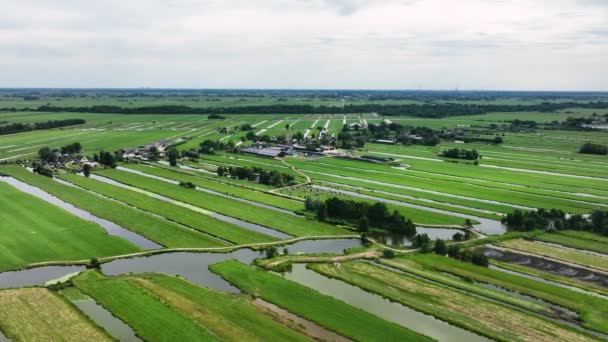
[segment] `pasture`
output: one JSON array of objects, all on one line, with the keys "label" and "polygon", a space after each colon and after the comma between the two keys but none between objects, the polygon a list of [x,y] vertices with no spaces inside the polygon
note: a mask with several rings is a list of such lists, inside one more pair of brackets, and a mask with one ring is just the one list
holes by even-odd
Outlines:
[{"label": "pasture", "polygon": [[[305,326],[346,339],[361,341],[493,340],[508,341],[594,340],[608,338],[608,289],[601,283],[490,259],[490,268],[473,265],[470,259],[476,248],[490,244],[539,257],[550,258],[607,272],[608,237],[600,234],[602,221],[591,222],[582,230],[573,230],[506,232],[523,228],[503,225],[499,220],[517,210],[559,209],[569,216],[608,209],[608,158],[578,152],[583,143],[608,145],[608,134],[602,131],[549,129],[546,124],[571,118],[587,118],[604,110],[569,108],[551,112],[498,112],[437,118],[410,116],[383,116],[377,113],[223,114],[215,117],[204,114],[130,114],[20,111],[0,112],[0,125],[84,118],[86,124],[0,136],[0,163],[0,172],[50,194],[86,213],[80,217],[0,181],[0,280],[25,274],[8,272],[46,261],[67,265],[81,260],[96,268],[56,284],[38,282],[31,288],[0,290],[0,329],[9,339],[106,340],[110,336],[54,291],[73,301],[90,297],[144,340],[313,341]],[[426,102],[407,98],[380,100],[357,95],[350,98],[263,95],[258,96],[182,95],[119,97],[107,94],[100,96],[24,98],[0,96],[0,108],[36,108],[42,105],[62,107],[107,105],[134,109],[145,106],[189,106],[193,108],[231,108],[281,105],[342,106],[366,104],[421,104]],[[141,147],[165,138],[180,152],[174,167],[165,156],[117,161],[117,168],[94,166],[88,178],[63,165],[56,167],[53,179],[31,172],[41,147],[56,149],[79,141],[83,148],[79,154],[93,160],[99,152]],[[280,265],[284,276],[234,260],[212,264],[200,284],[159,273],[140,273],[135,265],[144,260],[187,260],[195,254],[206,259],[211,253],[260,265]],[[422,232],[445,231],[446,248],[459,243],[462,254],[433,253],[438,242],[408,246],[415,240],[384,226],[366,225],[370,207],[377,202],[385,204],[388,212],[413,221]],[[392,144],[397,131],[379,132],[360,127],[384,122],[454,133],[431,147],[418,138]],[[307,210],[304,203],[320,203],[332,197],[360,203],[362,211],[349,219],[329,217],[318,207]],[[239,149],[258,145],[266,147],[293,145],[284,157],[274,158]],[[489,101],[465,100],[456,103],[511,105],[541,104],[541,99],[498,98]],[[482,156],[476,161],[441,157],[440,152],[455,148],[475,150]],[[332,149],[342,132],[366,139],[360,147]],[[206,273],[208,266],[186,262],[176,264],[176,274]],[[88,215],[110,222],[128,234],[109,235],[102,224],[84,219]],[[121,276],[109,276],[110,264],[97,265],[92,258],[125,266]],[[513,120],[535,120],[538,128],[512,127]],[[214,289],[223,279],[237,288],[233,294]],[[272,183],[261,179],[264,172],[284,177],[290,181]],[[465,242],[451,233],[474,229]],[[133,234],[155,246],[142,246],[132,241]],[[156,272],[167,265],[153,264],[145,271]],[[498,145],[488,141],[498,135],[504,141]],[[199,147],[209,139],[212,150]],[[311,149],[326,150],[324,155],[315,155]],[[461,142],[462,134],[474,142]],[[549,99],[553,104],[567,99]],[[28,271],[44,273],[43,268]]]}]

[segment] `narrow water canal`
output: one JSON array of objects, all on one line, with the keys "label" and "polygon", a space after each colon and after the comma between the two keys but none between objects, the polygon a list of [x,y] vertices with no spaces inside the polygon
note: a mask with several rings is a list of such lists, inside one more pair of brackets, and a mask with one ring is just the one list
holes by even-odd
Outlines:
[{"label": "narrow water canal", "polygon": [[91,297],[90,299],[73,301],[73,304],[78,307],[81,311],[98,325],[104,329],[113,337],[117,340],[123,342],[141,342],[142,340],[138,337],[136,335],[132,328],[121,320],[117,318],[105,308],[98,304]]},{"label": "narrow water canal", "polygon": [[492,341],[487,338],[473,333],[414,310],[395,302],[386,299],[379,295],[367,292],[360,288],[341,281],[329,278],[307,269],[305,264],[294,264],[292,271],[283,275],[285,278],[311,288],[323,294],[333,297],[384,319],[395,323],[440,341],[452,342],[471,341]]}]

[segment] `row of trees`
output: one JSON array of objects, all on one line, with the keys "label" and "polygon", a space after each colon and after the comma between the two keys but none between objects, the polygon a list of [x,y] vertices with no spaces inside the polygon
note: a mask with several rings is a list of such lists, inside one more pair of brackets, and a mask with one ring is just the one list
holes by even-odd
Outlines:
[{"label": "row of trees", "polygon": [[169,105],[138,107],[101,106],[79,107],[64,107],[44,105],[37,108],[38,111],[47,112],[77,112],[127,114],[208,114],[212,115],[245,113],[254,114],[316,114],[369,113],[374,112],[384,115],[402,115],[422,117],[431,117],[435,118],[462,115],[473,115],[494,112],[526,112],[530,111],[551,112],[563,109],[574,108],[608,109],[608,102],[597,102],[584,103],[574,102],[544,102],[539,104],[527,105],[474,104],[452,103],[399,104],[379,104],[375,103],[361,104],[351,104],[343,106],[327,106],[293,105],[285,104],[246,106],[193,108],[188,106]]},{"label": "row of trees", "polygon": [[60,148],[60,152],[63,154],[73,154],[80,153],[82,150],[82,146],[79,142],[75,142],[71,144],[69,144]]},{"label": "row of trees", "polygon": [[489,263],[488,258],[481,252],[472,252],[468,249],[463,249],[460,245],[456,244],[447,245],[444,240],[436,239],[433,244],[427,234],[417,234],[412,240],[412,247],[419,248],[422,253],[434,253],[443,256],[448,256],[451,258],[473,263],[480,266],[487,267]]},{"label": "row of trees", "polygon": [[52,120],[44,122],[26,123],[16,123],[5,125],[0,125],[0,135],[12,134],[36,130],[42,130],[63,127],[75,125],[86,124],[85,120],[81,119],[68,119],[64,120]]},{"label": "row of trees", "polygon": [[208,154],[212,155],[215,154],[215,151],[231,150],[234,148],[234,144],[232,142],[224,143],[220,141],[211,140],[207,139],[199,144],[199,149],[198,151],[203,154]]},{"label": "row of trees", "polygon": [[473,149],[473,150],[462,149],[458,148],[451,148],[453,149],[448,149],[441,151],[439,155],[443,157],[450,158],[470,160],[477,160],[481,157],[477,151]]},{"label": "row of trees", "polygon": [[286,173],[282,173],[275,170],[268,171],[257,167],[225,167],[221,166],[216,170],[219,177],[228,177],[258,182],[261,184],[279,187],[292,184],[296,181],[293,175]]},{"label": "row of trees", "polygon": [[590,231],[608,236],[608,211],[597,209],[592,211],[588,218],[580,214],[566,215],[563,211],[556,209],[547,210],[541,209],[534,211],[524,211],[517,209],[512,213],[508,214],[502,220],[510,229],[518,231],[530,231],[538,228],[543,229],[552,229],[561,230],[565,229]]},{"label": "row of trees", "polygon": [[372,227],[383,229],[396,233],[403,234],[408,237],[413,237],[416,233],[416,228],[413,222],[409,219],[407,219],[396,210],[390,213],[386,205],[381,202],[377,202],[371,205],[365,202],[360,202],[332,197],[324,201],[317,200],[307,197],[305,201],[305,210],[316,212],[317,218],[322,221],[329,219],[339,220],[353,223],[357,223],[359,231],[366,232]]},{"label": "row of trees", "polygon": [[59,161],[59,154],[63,155],[68,154],[76,154],[82,152],[82,146],[79,142],[75,142],[64,146],[59,149],[52,149],[48,147],[43,147],[38,151],[38,155],[41,161],[48,163],[53,163]]}]

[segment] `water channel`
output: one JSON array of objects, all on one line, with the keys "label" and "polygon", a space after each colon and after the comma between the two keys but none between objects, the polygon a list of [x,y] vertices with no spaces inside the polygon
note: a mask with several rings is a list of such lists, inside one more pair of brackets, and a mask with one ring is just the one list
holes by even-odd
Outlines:
[{"label": "water channel", "polygon": [[82,300],[78,300],[71,302],[76,306],[87,316],[95,322],[99,326],[106,330],[106,332],[117,340],[123,342],[141,342],[142,340],[134,334],[133,329],[106,309],[100,305],[99,306],[93,298]]}]

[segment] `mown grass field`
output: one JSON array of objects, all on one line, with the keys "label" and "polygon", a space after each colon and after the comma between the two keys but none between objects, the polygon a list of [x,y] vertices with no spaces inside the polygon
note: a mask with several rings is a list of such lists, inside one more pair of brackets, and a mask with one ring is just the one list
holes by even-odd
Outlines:
[{"label": "mown grass field", "polygon": [[133,209],[125,205],[105,199],[84,190],[64,185],[43,176],[31,173],[21,167],[13,166],[1,166],[0,172],[8,174],[24,182],[41,189],[67,202],[98,217],[103,218],[144,236],[162,245],[176,247],[215,246],[222,245],[217,240],[180,227],[169,221],[149,215]]},{"label": "mown grass field", "polygon": [[178,181],[186,182],[190,182],[202,188],[214,191],[232,196],[249,200],[292,211],[299,211],[303,210],[303,204],[302,202],[284,198],[263,192],[252,190],[248,188],[227,184],[213,182],[203,178],[195,174],[184,174],[178,169],[174,172],[159,168],[139,165],[135,164],[126,166],[129,168],[150,174]]},{"label": "mown grass field", "polygon": [[430,341],[430,339],[395,324],[390,323],[335,299],[321,294],[311,289],[250,266],[232,260],[210,266],[210,269],[248,294],[257,296],[276,305],[347,337],[360,341]]},{"label": "mown grass field", "polygon": [[603,257],[581,252],[559,248],[521,239],[503,241],[498,244],[500,246],[540,255],[565,261],[592,268],[598,269],[604,271],[608,271],[608,258]]},{"label": "mown grass field", "polygon": [[93,323],[69,303],[53,293],[43,288],[24,288],[20,289],[0,290],[0,329],[6,337],[14,341],[114,341],[111,337]]},{"label": "mown grass field", "polygon": [[22,192],[10,185],[0,182],[0,220],[2,224],[2,232],[0,236],[0,270],[8,270],[22,267],[28,264],[47,261],[60,261],[79,260],[140,251],[139,248],[120,238],[108,235],[103,228],[95,224],[81,219],[59,208],[33,196]]},{"label": "mown grass field", "polygon": [[534,341],[554,339],[560,340],[587,341],[594,340],[589,337],[559,326],[531,315],[499,305],[412,277],[389,271],[369,264],[356,262],[344,263],[339,267],[329,264],[311,264],[309,268],[324,275],[342,280],[400,303],[496,340],[505,341]]}]

